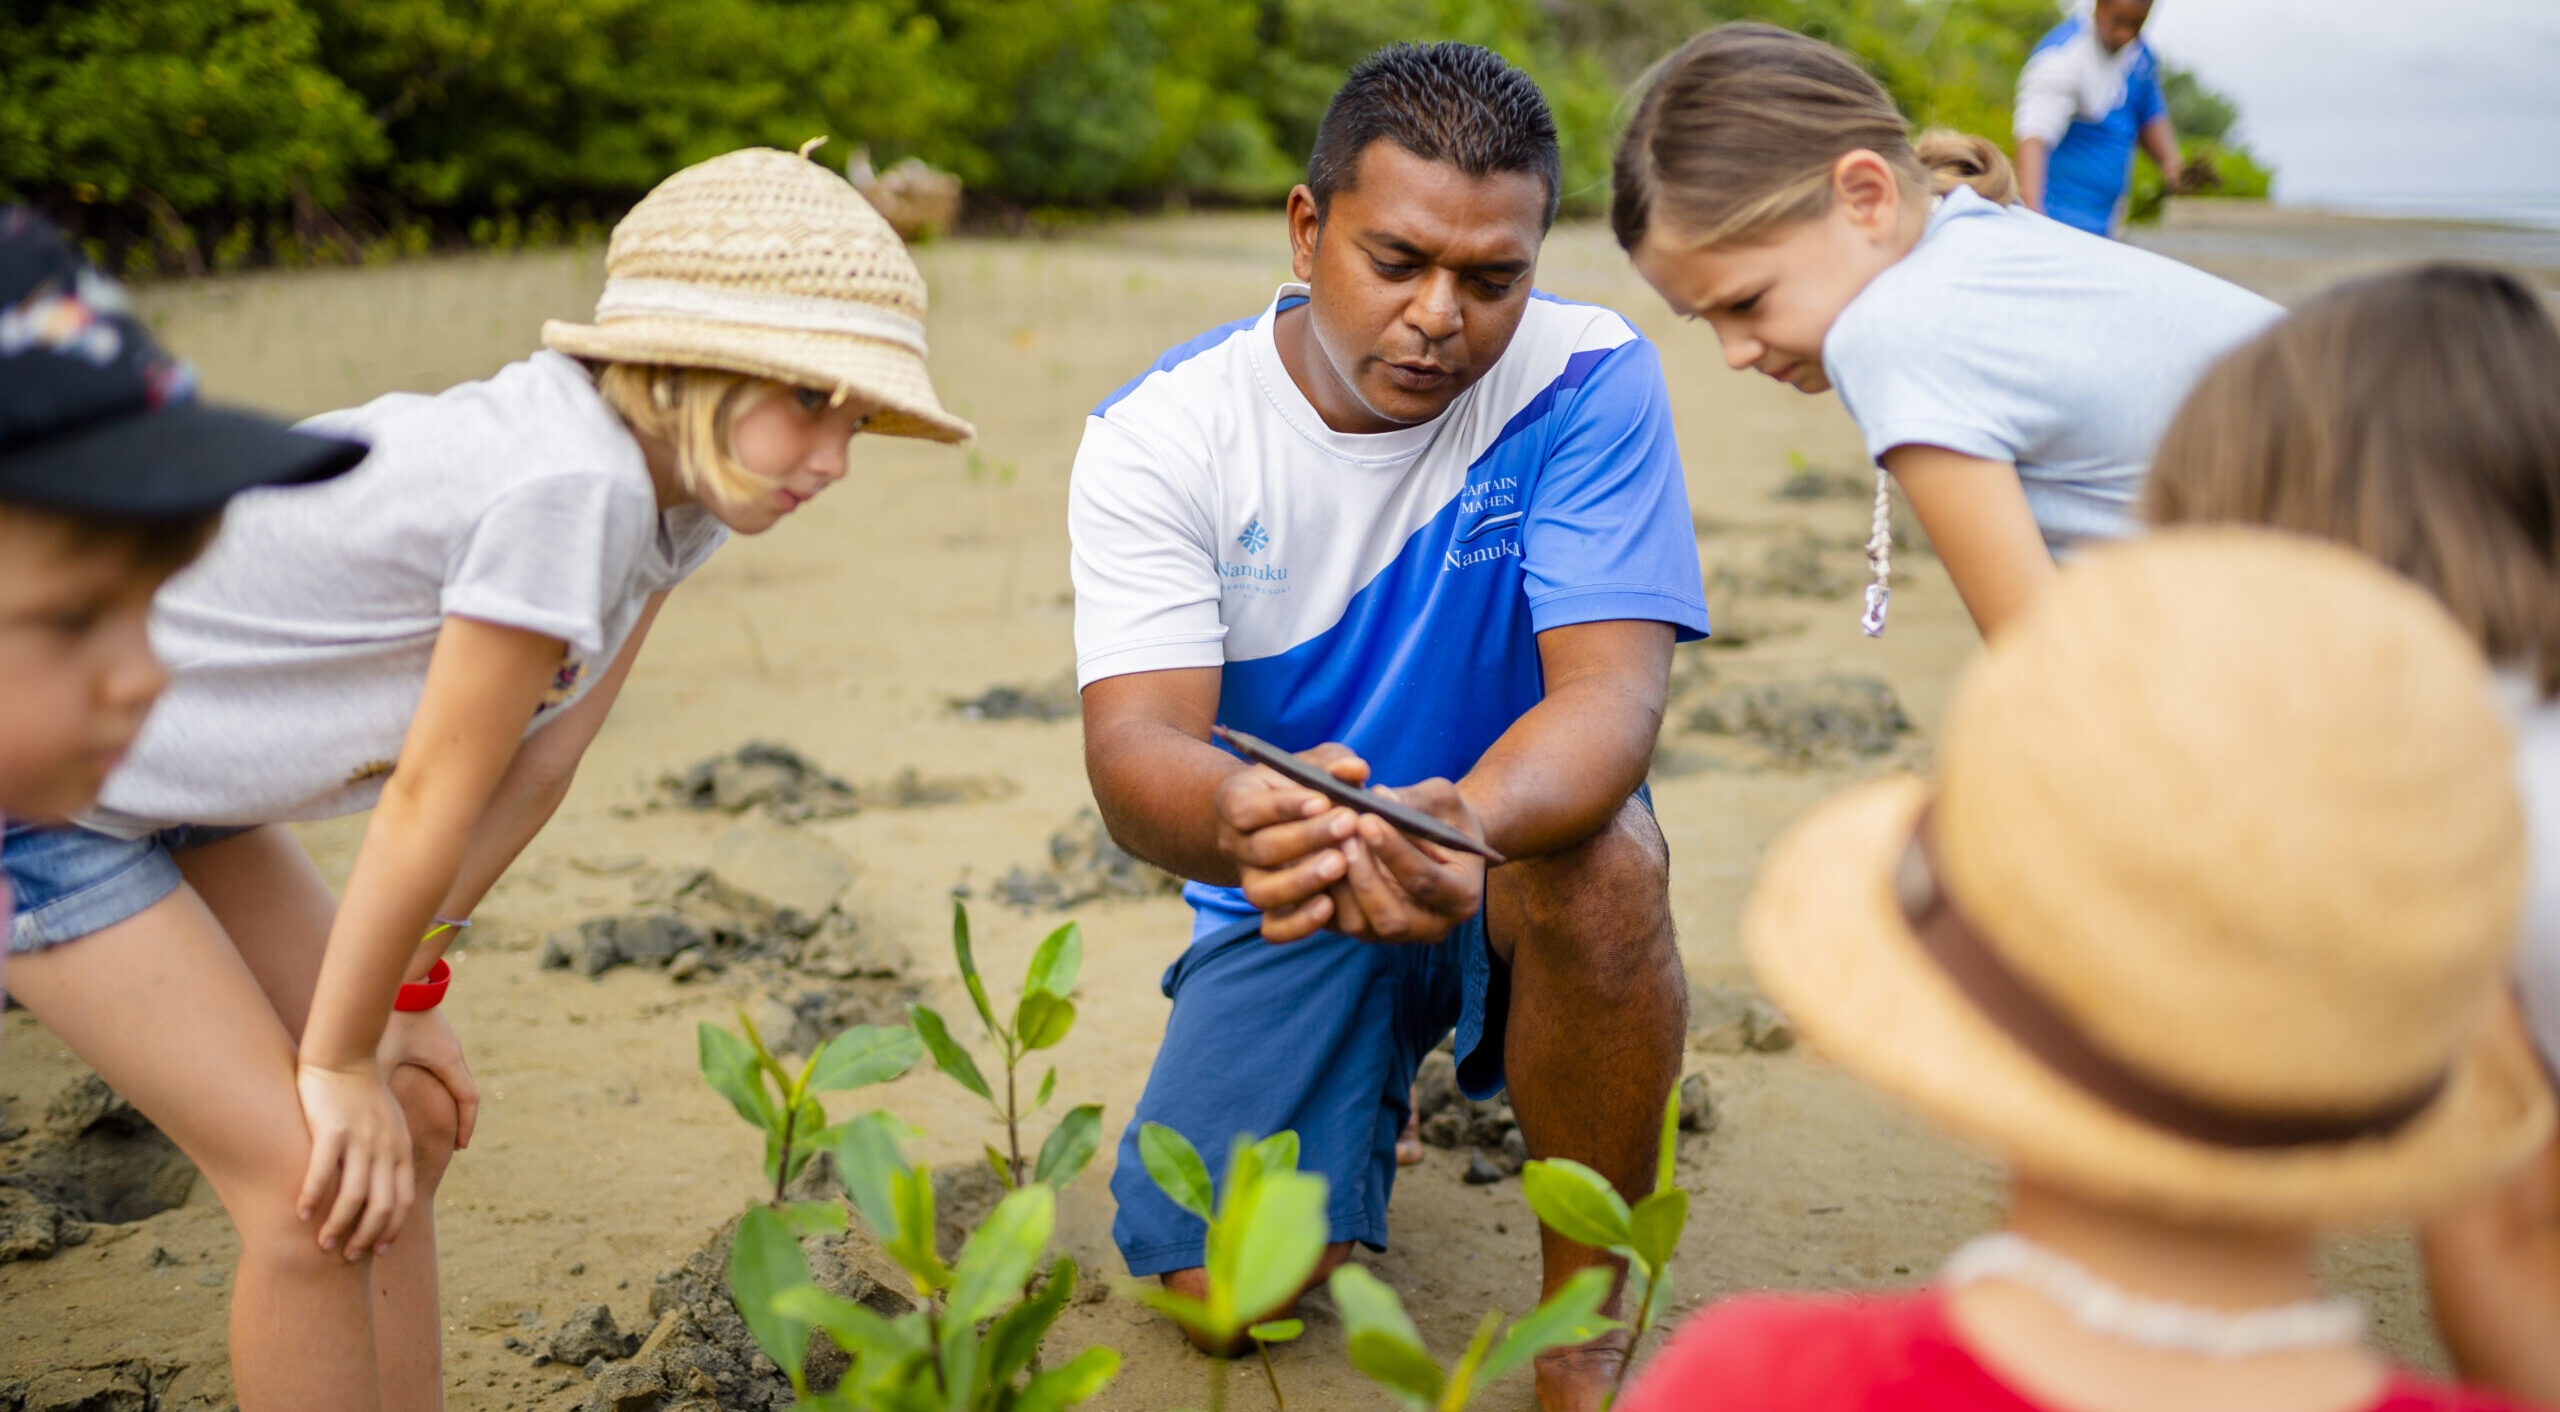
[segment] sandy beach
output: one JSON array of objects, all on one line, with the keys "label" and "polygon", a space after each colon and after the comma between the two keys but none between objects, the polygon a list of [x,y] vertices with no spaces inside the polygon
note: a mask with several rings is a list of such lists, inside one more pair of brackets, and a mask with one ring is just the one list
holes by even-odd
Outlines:
[{"label": "sandy beach", "polygon": [[[954,705],[1001,686],[1059,699],[1074,656],[1063,509],[1084,411],[1178,339],[1260,308],[1287,273],[1280,217],[1256,212],[1097,225],[1046,241],[948,240],[918,252],[932,291],[933,368],[947,402],[981,427],[975,450],[863,439],[850,478],[764,538],[735,541],[674,596],[560,815],[482,908],[446,1005],[487,1097],[478,1142],[456,1162],[439,1204],[449,1404],[465,1412],[586,1407],[595,1384],[579,1369],[533,1358],[578,1305],[606,1303],[622,1330],[649,1332],[652,1285],[756,1194],[759,1140],[696,1076],[694,1025],[748,1011],[788,1030],[798,1012],[893,1017],[911,996],[962,1012],[946,937],[955,888],[970,898],[984,968],[1007,995],[1038,937],[1071,915],[1087,940],[1077,1028],[1055,1053],[1061,1102],[1105,1105],[1104,1152],[1062,1201],[1060,1243],[1088,1272],[1115,1276],[1106,1170],[1165,1023],[1157,978],[1187,939],[1187,909],[1162,892],[1027,909],[1003,901],[1053,873],[1051,841],[1090,806],[1075,719],[990,719]],[[1869,472],[1839,404],[1726,371],[1708,334],[1667,317],[1598,226],[1566,225],[1548,241],[1540,285],[1620,309],[1663,348],[1719,639],[1685,649],[1654,792],[1673,855],[1673,901],[1700,1019],[1688,1064],[1710,1083],[1718,1126],[1683,1143],[1680,1176],[1696,1203],[1676,1270],[1685,1306],[1744,1288],[1910,1285],[1991,1219],[1993,1172],[1797,1049],[1739,1052],[1716,995],[1747,996],[1734,923],[1761,850],[1800,810],[1851,781],[1926,765],[1950,679],[1976,638],[1941,570],[1913,544],[1897,555],[1891,632],[1872,642],[1856,631]],[[209,396],[297,415],[485,374],[532,349],[543,317],[587,315],[602,279],[593,248],[156,286],[140,296],[165,342],[197,363]],[[78,1223],[51,1255],[0,1262],[0,1412],[229,1407],[222,1332],[233,1236],[201,1182],[181,1205],[135,1221]],[[1516,1180],[1467,1186],[1465,1147],[1434,1150],[1396,1184],[1393,1250],[1363,1256],[1404,1298],[1436,1352],[1453,1355],[1488,1307],[1524,1312],[1537,1298],[1533,1222]],[[2560,288],[2560,237],[2190,205],[2143,241],[2290,301],[2335,278],[2395,260],[2476,249]],[[849,979],[749,960],[684,976],[644,963],[586,975],[580,923],[657,912],[703,870],[834,923],[887,978]],[[661,780],[754,740],[780,743],[856,787],[856,812],[798,822],[673,804]],[[1197,1405],[1206,1365],[1167,1328],[1119,1297],[1077,1303],[1051,1347],[1111,1343],[1128,1361],[1099,1408]],[[82,1071],[23,1011],[0,1026],[0,1182],[76,1139],[47,1116]],[[2443,1366],[2405,1239],[2384,1233],[2336,1247],[2333,1275],[2372,1306],[2381,1343],[2425,1368]],[[834,1102],[836,1117],[876,1102],[928,1131],[910,1154],[938,1166],[966,1164],[1003,1130],[974,1098],[931,1069]],[[1277,1357],[1292,1407],[1387,1406],[1341,1359],[1337,1324],[1311,1299],[1309,1336]],[[342,878],[363,824],[354,818],[302,830],[323,868]],[[1257,1372],[1238,1367],[1233,1406],[1270,1400]],[[1478,1405],[1529,1408],[1525,1378]],[[554,936],[572,964],[543,966]]]}]

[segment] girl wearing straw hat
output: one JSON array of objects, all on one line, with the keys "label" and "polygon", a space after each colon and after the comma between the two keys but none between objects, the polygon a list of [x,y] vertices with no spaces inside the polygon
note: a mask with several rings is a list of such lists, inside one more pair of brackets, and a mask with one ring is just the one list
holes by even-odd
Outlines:
[{"label": "girl wearing straw hat", "polygon": [[[614,231],[595,323],[545,325],[549,350],[435,397],[394,394],[308,425],[372,444],[368,460],[335,482],[243,495],[206,556],[160,594],[151,634],[173,680],[92,814],[75,827],[10,828],[0,858],[21,905],[10,938],[15,998],[194,1158],[240,1229],[241,1255],[232,1301],[232,1367],[242,1408],[434,1408],[442,1401],[431,1199],[450,1152],[469,1143],[479,1100],[455,1038],[435,1008],[453,978],[442,957],[481,897],[557,807],[667,594],[734,532],[763,533],[841,477],[858,430],[959,442],[971,429],[941,408],[924,369],[924,282],[884,220],[842,180],[792,153],[750,149],[710,160],[666,179]],[[342,899],[335,902],[284,822],[334,816],[374,810]]]},{"label": "girl wearing straw hat", "polygon": [[[2515,970],[2517,996],[2546,1071],[2560,1074],[2560,401],[2560,329],[2533,290],[2514,277],[2479,267],[2435,264],[2357,281],[2320,296],[2207,373],[2164,438],[2145,507],[2154,523],[2251,522],[2335,540],[2375,557],[2444,601],[2494,663],[2517,740],[2517,779],[2532,828],[2533,872]],[[2560,1404],[2560,1146],[2551,1145],[2502,1189],[2430,1225],[2425,1245],[2436,1316],[2459,1369],[2536,1404]]]},{"label": "girl wearing straw hat", "polygon": [[1732,1299],[1690,1323],[1631,1393],[1630,1412],[1695,1407],[2313,1411],[2496,1408],[2491,1398],[2422,1384],[2361,1346],[2362,1311],[2319,1292],[2313,1250],[2322,1228],[2410,1220],[2447,1207],[2507,1174],[2552,1133],[2552,1098],[2500,1000],[2527,857],[2506,732],[2481,654],[2428,595],[2348,551],[2289,536],[2229,528],[2177,530],[2087,555],[1967,669],[1950,701],[1938,780],[1875,783],[1823,805],[1772,848],[1743,918],[1744,942],[1763,984],[1826,1056],[2007,1161],[2013,1188],[2005,1229],[1956,1252],[1933,1288],[1913,1294]]}]

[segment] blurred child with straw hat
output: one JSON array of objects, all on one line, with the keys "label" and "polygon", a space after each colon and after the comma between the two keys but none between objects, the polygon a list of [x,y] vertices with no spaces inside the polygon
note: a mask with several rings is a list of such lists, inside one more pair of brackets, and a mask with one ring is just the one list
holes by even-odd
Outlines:
[{"label": "blurred child with straw hat", "polygon": [[2501,1000],[2526,858],[2507,733],[2481,654],[2428,595],[2348,551],[2260,530],[2180,530],[2089,554],[1974,661],[1950,702],[1938,782],[1879,782],[1825,804],[1773,847],[1744,916],[1744,942],[1762,982],[1816,1049],[2008,1163],[2013,1187],[2005,1230],[1958,1250],[1933,1288],[1912,1294],[1732,1299],[1686,1327],[1630,1394],[1630,1412],[1696,1407],[2258,1412],[2491,1408],[2504,1403],[2420,1382],[2363,1347],[2361,1309],[2321,1295],[2312,1267],[2321,1229],[2420,1218],[2506,1175],[2552,1131],[2552,1100]]},{"label": "blurred child with straw hat", "polygon": [[[925,370],[925,284],[886,222],[840,178],[788,152],[747,149],[675,173],[616,226],[595,322],[545,325],[547,351],[434,397],[394,394],[306,425],[372,445],[364,464],[332,482],[245,494],[205,556],[160,594],[150,631],[173,681],[93,812],[77,826],[9,830],[0,858],[21,904],[10,939],[17,999],[196,1160],[241,1231],[232,1307],[233,1372],[242,1408],[440,1406],[440,1344],[430,1200],[451,1151],[468,1144],[479,1100],[455,1037],[436,1010],[451,974],[441,957],[486,891],[549,817],[615,697],[663,599],[732,533],[761,534],[847,473],[848,442],[860,430],[958,442],[971,428],[942,409]],[[374,810],[341,902],[282,822],[336,816]]]}]

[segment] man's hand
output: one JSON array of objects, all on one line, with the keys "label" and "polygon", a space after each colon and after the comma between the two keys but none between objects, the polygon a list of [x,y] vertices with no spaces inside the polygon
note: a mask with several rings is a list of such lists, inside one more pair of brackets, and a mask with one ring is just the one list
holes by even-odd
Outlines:
[{"label": "man's hand", "polygon": [[[1265,768],[1255,767],[1229,776],[1216,795],[1220,851],[1237,865],[1246,898],[1264,913],[1263,937],[1272,942],[1294,941],[1327,928],[1358,939],[1383,942],[1435,942],[1478,910],[1483,895],[1484,860],[1412,840],[1376,816],[1339,806]],[[1481,838],[1482,826],[1448,780],[1432,780],[1389,793]],[[1365,784],[1369,773],[1367,763],[1339,744],[1328,743],[1301,755],[1346,783]]]},{"label": "man's hand", "polygon": [[[1452,851],[1406,835],[1376,815],[1359,814],[1353,834],[1339,846],[1346,863],[1346,878],[1330,890],[1334,931],[1373,942],[1432,943],[1440,940],[1482,908],[1487,861],[1477,855]],[[1434,779],[1378,792],[1418,808],[1481,840],[1485,834],[1481,823],[1450,780]]]},{"label": "man's hand", "polygon": [[439,1009],[416,1012],[393,1011],[376,1055],[379,1069],[387,1078],[402,1063],[414,1065],[434,1076],[449,1092],[457,1108],[456,1151],[468,1148],[481,1099],[456,1037]]}]

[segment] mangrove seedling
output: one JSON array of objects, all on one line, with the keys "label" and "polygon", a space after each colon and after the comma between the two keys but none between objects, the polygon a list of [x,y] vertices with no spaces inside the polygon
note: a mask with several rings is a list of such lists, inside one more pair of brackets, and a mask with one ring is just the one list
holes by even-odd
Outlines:
[{"label": "mangrove seedling", "polygon": [[1688,1195],[1674,1184],[1679,1098],[1675,1090],[1666,1104],[1661,1133],[1655,1190],[1630,1207],[1605,1177],[1586,1166],[1566,1159],[1531,1161],[1522,1170],[1524,1194],[1540,1221],[1567,1239],[1611,1252],[1628,1262],[1627,1299],[1634,1312],[1630,1345],[1607,1400],[1613,1404],[1644,1338],[1671,1308],[1673,1286],[1670,1262],[1686,1224]]},{"label": "mangrove seedling", "polygon": [[1615,1278],[1613,1271],[1596,1267],[1579,1271],[1533,1312],[1505,1329],[1501,1311],[1489,1311],[1455,1364],[1444,1368],[1428,1351],[1395,1293],[1361,1266],[1348,1263],[1335,1271],[1328,1283],[1344,1325],[1347,1355],[1353,1366],[1414,1412],[1462,1412],[1478,1392],[1525,1366],[1541,1352],[1595,1338],[1623,1326],[1599,1314]]},{"label": "mangrove seedling", "polygon": [[818,1048],[795,1075],[784,1069],[742,1009],[738,1014],[744,1038],[707,1023],[698,1026],[699,1063],[705,1079],[745,1120],[766,1134],[766,1173],[774,1186],[773,1202],[783,1204],[788,1185],[814,1153],[831,1145],[838,1134],[829,1127],[818,1094],[869,1086],[904,1075],[922,1056],[925,1048],[914,1031],[906,1026],[852,1026]]},{"label": "mangrove seedling", "polygon": [[[1034,952],[1010,1025],[1000,1022],[974,962],[966,907],[954,899],[953,947],[960,975],[988,1036],[997,1043],[1003,1058],[1003,1096],[1001,1100],[969,1052],[954,1039],[943,1017],[927,1005],[910,1004],[909,1016],[939,1069],[990,1104],[1007,1129],[1007,1150],[986,1147],[987,1162],[1008,1191],[1021,1188],[1027,1179],[1021,1131],[1023,1119],[1048,1104],[1056,1088],[1056,1068],[1048,1068],[1028,1109],[1019,1102],[1017,1071],[1028,1055],[1061,1043],[1072,1027],[1077,1009],[1068,997],[1080,972],[1082,953],[1081,929],[1071,921],[1049,934]],[[1092,1160],[1100,1140],[1101,1105],[1087,1103],[1068,1110],[1028,1166],[1027,1178],[1062,1190]]]},{"label": "mangrove seedling", "polygon": [[950,1263],[937,1250],[935,1198],[929,1169],[909,1166],[899,1148],[900,1124],[874,1113],[838,1129],[833,1152],[855,1208],[914,1287],[917,1306],[893,1318],[813,1285],[794,1238],[778,1220],[757,1223],[758,1251],[751,1260],[733,1261],[734,1291],[752,1332],[768,1354],[804,1348],[811,1329],[821,1332],[851,1359],[836,1389],[814,1398],[794,1378],[804,1406],[836,1412],[1060,1412],[1097,1394],[1117,1373],[1120,1355],[1105,1347],[1091,1348],[1056,1368],[1040,1371],[1034,1360],[1043,1339],[1073,1294],[1079,1273],[1072,1259],[1060,1257],[1039,1276],[1054,1226],[1055,1191],[1037,1180],[1004,1196]]},{"label": "mangrove seedling", "polygon": [[[1299,1144],[1295,1132],[1284,1132],[1258,1141],[1242,1135],[1232,1144],[1224,1183],[1213,1193],[1206,1166],[1195,1147],[1179,1133],[1158,1123],[1145,1123],[1140,1130],[1139,1151],[1151,1179],[1175,1204],[1205,1222],[1204,1265],[1207,1299],[1194,1299],[1153,1283],[1132,1285],[1129,1291],[1137,1300],[1167,1315],[1208,1348],[1231,1349],[1244,1337],[1254,1343],[1277,1404],[1286,1407],[1266,1346],[1298,1337],[1304,1327],[1295,1318],[1275,1318],[1307,1285],[1322,1258],[1330,1228],[1326,1213],[1328,1184],[1324,1176],[1297,1171]],[[1209,1412],[1224,1412],[1227,1358],[1213,1357],[1209,1373]]]}]

